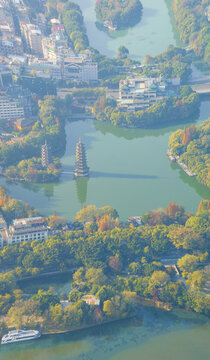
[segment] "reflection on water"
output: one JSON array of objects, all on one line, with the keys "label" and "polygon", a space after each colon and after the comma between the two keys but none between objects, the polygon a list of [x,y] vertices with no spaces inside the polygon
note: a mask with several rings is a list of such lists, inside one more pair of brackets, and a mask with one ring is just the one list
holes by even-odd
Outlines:
[{"label": "reflection on water", "polygon": [[176,35],[173,33],[168,13],[168,9],[165,0],[141,0],[143,7],[143,12],[141,21],[135,26],[122,31],[104,32],[99,30],[96,25],[96,17],[94,7],[97,0],[75,0],[75,2],[79,4],[82,9],[88,36],[90,40],[90,45],[101,52],[101,53],[111,57],[117,55],[119,47],[123,45],[129,49],[130,55],[132,58],[140,60],[144,58],[147,53],[153,56],[166,50],[169,44],[175,44],[175,39]]},{"label": "reflection on water", "polygon": [[[149,210],[161,207],[165,208],[172,200],[185,207],[187,211],[195,212],[201,199],[209,199],[209,190],[197,182],[196,178],[190,178],[176,164],[171,164],[166,154],[169,137],[173,131],[183,126],[185,124],[156,129],[128,129],[116,128],[109,124],[90,120],[66,123],[66,152],[62,159],[63,171],[58,182],[51,184],[29,184],[9,182],[1,177],[0,184],[5,186],[12,196],[29,203],[40,210],[43,215],[52,214],[53,210],[71,220],[84,204],[89,205],[94,204],[99,207],[110,205],[117,209],[122,220],[132,215],[141,215]],[[73,171],[75,163],[75,148],[80,134],[86,147],[87,159],[91,177],[87,180],[76,182],[73,177]],[[202,102],[198,124],[208,118],[210,103],[209,99]]]},{"label": "reflection on water", "polygon": [[179,171],[179,178],[186,184],[195,190],[199,196],[201,196],[203,199],[210,200],[210,192],[207,186],[205,186],[199,183],[198,182],[196,178],[197,177],[191,177],[187,175],[183,169],[181,169],[179,165],[175,163],[171,163],[171,168],[177,171]]},{"label": "reflection on water", "polygon": [[117,173],[99,172],[91,172],[90,175],[91,177],[100,178],[100,177],[105,178],[111,178],[128,179],[155,179],[159,178],[157,176],[142,174],[125,174]]},{"label": "reflection on water", "polygon": [[78,178],[80,179],[75,179],[76,188],[77,196],[78,201],[82,206],[85,205],[87,199],[87,195],[88,185],[89,178]]},{"label": "reflection on water", "polygon": [[39,289],[45,290],[47,291],[50,289],[54,292],[59,294],[66,293],[68,297],[68,295],[71,289],[72,279],[72,273],[68,272],[68,273],[59,274],[55,275],[50,275],[40,276],[34,279],[28,279],[19,281],[18,284],[21,290],[26,294],[33,294],[37,293]]}]

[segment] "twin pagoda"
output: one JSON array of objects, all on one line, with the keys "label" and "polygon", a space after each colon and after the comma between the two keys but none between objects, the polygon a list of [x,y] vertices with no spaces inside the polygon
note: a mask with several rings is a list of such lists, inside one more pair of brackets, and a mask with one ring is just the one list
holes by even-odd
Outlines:
[{"label": "twin pagoda", "polygon": [[89,177],[89,167],[87,166],[86,153],[84,145],[81,140],[81,138],[80,137],[79,141],[76,146],[76,160],[74,173],[74,177],[76,178],[80,178]]}]

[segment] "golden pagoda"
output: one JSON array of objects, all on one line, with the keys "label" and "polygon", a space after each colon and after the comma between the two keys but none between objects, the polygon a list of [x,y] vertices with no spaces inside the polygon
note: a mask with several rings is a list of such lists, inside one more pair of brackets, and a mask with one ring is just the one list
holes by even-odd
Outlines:
[{"label": "golden pagoda", "polygon": [[76,146],[76,161],[74,173],[75,178],[88,177],[89,177],[89,168],[87,165],[86,157],[86,153],[84,145],[81,140],[81,138],[80,137],[79,141]]}]

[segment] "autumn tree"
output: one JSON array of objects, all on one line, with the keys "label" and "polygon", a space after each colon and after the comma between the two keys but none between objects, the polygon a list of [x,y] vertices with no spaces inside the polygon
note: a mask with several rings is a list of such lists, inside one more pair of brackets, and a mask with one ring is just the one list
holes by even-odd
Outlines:
[{"label": "autumn tree", "polygon": [[120,272],[122,270],[123,266],[123,265],[118,255],[111,257],[109,261],[109,265],[111,269],[112,269],[116,272]]},{"label": "autumn tree", "polygon": [[119,226],[119,222],[118,219],[115,219],[113,218],[109,215],[103,215],[105,216],[101,216],[99,220],[97,222],[98,230],[99,232],[103,232],[105,231],[114,229],[114,228]]},{"label": "autumn tree", "polygon": [[184,213],[184,208],[181,206],[180,206],[173,201],[174,202],[172,202],[166,207],[165,212],[166,215],[173,218],[177,215],[178,212],[180,215]]}]

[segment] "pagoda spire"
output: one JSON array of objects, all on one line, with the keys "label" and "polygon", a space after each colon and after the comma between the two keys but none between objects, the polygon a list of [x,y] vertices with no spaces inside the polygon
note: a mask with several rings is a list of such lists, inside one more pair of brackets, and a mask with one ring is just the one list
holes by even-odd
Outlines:
[{"label": "pagoda spire", "polygon": [[82,142],[81,138],[80,136],[79,141],[76,146],[76,158],[74,174],[75,178],[88,177],[89,177],[89,169],[87,165],[86,154],[85,148],[83,143]]}]

